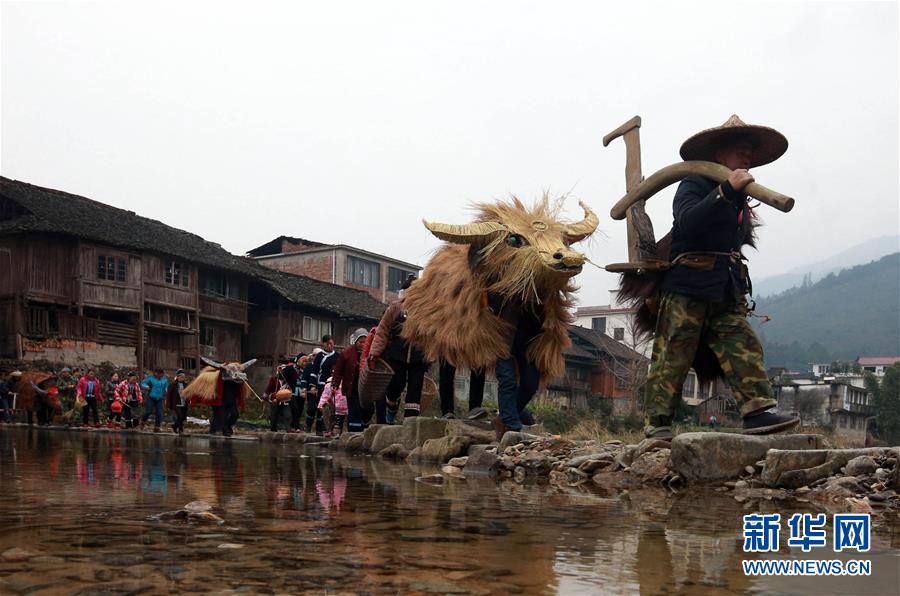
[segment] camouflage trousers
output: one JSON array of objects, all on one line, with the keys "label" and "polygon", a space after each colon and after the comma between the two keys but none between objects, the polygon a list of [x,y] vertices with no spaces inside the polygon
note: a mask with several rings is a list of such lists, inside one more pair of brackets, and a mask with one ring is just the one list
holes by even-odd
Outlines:
[{"label": "camouflage trousers", "polygon": [[776,405],[763,363],[763,349],[747,318],[744,302],[712,302],[676,293],[665,292],[661,298],[652,354],[652,361],[647,380],[645,406],[652,425],[659,425],[659,418],[671,418],[681,399],[682,387],[693,361],[697,349],[701,342],[709,346],[715,355],[731,388],[742,415]]}]

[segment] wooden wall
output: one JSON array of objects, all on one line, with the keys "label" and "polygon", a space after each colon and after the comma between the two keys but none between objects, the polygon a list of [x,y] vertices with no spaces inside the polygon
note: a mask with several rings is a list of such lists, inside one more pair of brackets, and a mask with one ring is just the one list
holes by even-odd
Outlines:
[{"label": "wooden wall", "polygon": [[[123,310],[139,311],[142,307],[141,294],[141,270],[142,261],[140,255],[96,244],[82,243],[78,252],[79,262],[78,273],[81,281],[79,301],[79,305],[95,306],[99,308],[113,308]],[[125,259],[127,263],[125,282],[98,279],[98,260],[100,256],[113,257]]]}]

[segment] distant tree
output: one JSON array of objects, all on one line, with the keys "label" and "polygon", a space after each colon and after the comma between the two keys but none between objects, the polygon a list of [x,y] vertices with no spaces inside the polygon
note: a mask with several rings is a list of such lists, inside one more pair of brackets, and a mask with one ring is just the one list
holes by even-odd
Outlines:
[{"label": "distant tree", "polygon": [[874,375],[866,373],[866,388],[874,392],[876,418],[880,436],[891,445],[900,445],[900,363],[896,363],[886,370],[880,385]]}]

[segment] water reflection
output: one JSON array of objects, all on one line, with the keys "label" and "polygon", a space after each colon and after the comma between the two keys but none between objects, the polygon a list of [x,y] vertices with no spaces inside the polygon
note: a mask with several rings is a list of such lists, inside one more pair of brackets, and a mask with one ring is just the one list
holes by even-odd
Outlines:
[{"label": "water reflection", "polygon": [[[653,489],[603,499],[595,493],[479,480],[448,480],[439,486],[414,481],[417,474],[434,472],[363,457],[348,457],[294,446],[106,433],[70,433],[4,428],[0,444],[0,553],[15,545],[32,553],[22,561],[0,561],[0,592],[46,589],[58,594],[101,589],[161,593],[242,588],[249,591],[414,592],[463,593],[680,593],[805,592],[812,584],[789,579],[764,582],[741,575],[741,517],[747,506],[721,495],[667,495]],[[874,578],[856,581],[856,591],[876,594],[895,590],[899,571],[896,531],[875,536]],[[222,526],[153,521],[150,517],[199,499],[208,501],[225,521]],[[836,583],[812,586],[819,593],[828,593]]]}]

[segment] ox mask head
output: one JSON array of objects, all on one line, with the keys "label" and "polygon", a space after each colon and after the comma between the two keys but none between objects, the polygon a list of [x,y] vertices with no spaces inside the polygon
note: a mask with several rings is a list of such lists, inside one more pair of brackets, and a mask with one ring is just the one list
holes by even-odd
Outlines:
[{"label": "ox mask head", "polygon": [[201,356],[201,360],[208,365],[214,367],[220,371],[223,381],[228,382],[233,382],[242,383],[247,381],[247,377],[245,370],[255,363],[256,359],[250,360],[244,363],[231,362],[227,363],[220,363],[210,359]]},{"label": "ox mask head", "polygon": [[539,300],[548,293],[568,287],[571,278],[581,272],[586,259],[584,255],[569,246],[590,236],[597,228],[599,221],[595,213],[583,202],[579,202],[585,217],[578,223],[563,223],[558,218],[562,205],[562,200],[551,202],[546,195],[529,210],[515,197],[511,203],[477,204],[478,216],[475,223],[460,225],[424,222],[429,231],[441,240],[470,246],[470,254],[474,254],[473,270],[486,278],[490,291],[509,297],[534,298]]}]

